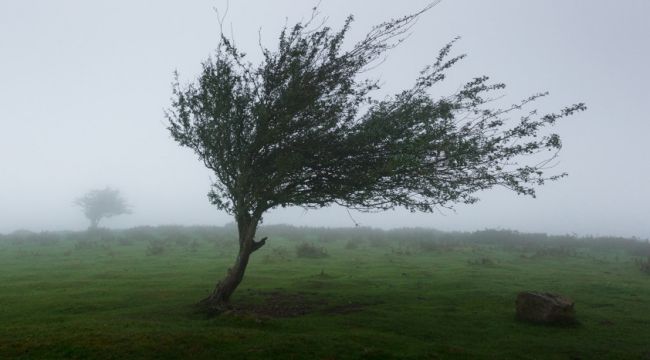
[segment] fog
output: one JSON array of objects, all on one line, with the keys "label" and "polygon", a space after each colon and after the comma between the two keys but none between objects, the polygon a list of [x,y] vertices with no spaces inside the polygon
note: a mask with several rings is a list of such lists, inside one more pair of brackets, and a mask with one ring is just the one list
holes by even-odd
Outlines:
[{"label": "fog", "polygon": [[[84,229],[88,223],[73,200],[89,190],[109,186],[120,189],[134,213],[104,220],[102,226],[121,228],[143,225],[178,224],[225,224],[233,219],[208,203],[207,196],[212,175],[189,149],[179,147],[169,136],[163,113],[170,103],[172,74],[177,69],[183,82],[196,78],[202,61],[215,50],[220,30],[213,7],[225,10],[225,1],[33,1],[2,1],[0,7],[0,233],[20,229],[41,230]],[[506,83],[505,100],[515,102],[541,90],[551,94],[534,105],[544,114],[576,102],[586,102],[589,111],[562,120],[555,129],[562,137],[564,145],[555,172],[569,172],[568,177],[540,188],[535,200],[499,188],[482,193],[480,203],[430,214],[414,213],[402,210],[374,213],[349,212],[339,207],[305,211],[300,208],[273,210],[264,217],[265,224],[285,223],[304,226],[352,226],[353,220],[364,226],[385,228],[421,226],[449,230],[504,228],[535,232],[650,237],[647,205],[650,201],[650,160],[646,141],[650,126],[644,106],[650,102],[650,43],[649,2],[644,0],[610,1],[517,1],[446,0],[421,17],[407,41],[389,53],[385,62],[371,73],[385,83],[382,92],[389,94],[410,86],[420,69],[434,60],[440,48],[456,36],[463,37],[455,46],[455,53],[466,53],[470,56],[454,67],[445,85],[437,88],[441,94],[480,74]],[[309,17],[313,4],[307,1],[231,1],[225,20],[225,29],[255,64],[260,58],[258,39],[272,49],[282,26]],[[349,41],[359,39],[374,24],[418,10],[429,1],[363,1],[323,0],[319,9],[333,27],[341,24],[348,14],[356,15]]]}]

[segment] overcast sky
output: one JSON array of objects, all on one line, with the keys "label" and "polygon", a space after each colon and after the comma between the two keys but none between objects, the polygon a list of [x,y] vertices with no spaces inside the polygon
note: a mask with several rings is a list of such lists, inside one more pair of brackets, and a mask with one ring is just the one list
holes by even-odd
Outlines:
[{"label": "overcast sky", "polygon": [[[225,224],[232,219],[209,204],[206,196],[212,177],[191,151],[174,143],[167,132],[163,112],[170,104],[172,73],[176,68],[185,82],[196,77],[201,63],[216,47],[219,31],[215,7],[225,10],[225,1],[100,1],[4,0],[0,2],[0,233],[22,228],[34,230],[83,229],[88,225],[73,200],[90,189],[112,186],[121,190],[135,212],[103,222],[110,227],[169,224]],[[503,95],[513,103],[533,93],[547,90],[552,94],[535,105],[542,112],[551,112],[576,102],[586,102],[590,110],[562,121],[556,128],[565,143],[556,170],[569,172],[569,177],[540,189],[535,200],[500,189],[484,192],[478,205],[456,207],[455,212],[420,214],[399,210],[370,214],[351,213],[355,220],[365,226],[383,227],[420,226],[451,230],[502,228],[539,232],[650,237],[650,152],[647,141],[650,130],[646,106],[650,103],[650,0],[605,1],[529,0],[446,0],[421,17],[408,41],[390,53],[386,62],[372,73],[383,81],[386,95],[409,86],[420,69],[433,61],[440,47],[456,36],[462,36],[454,51],[470,55],[453,69],[447,83],[434,91],[441,95],[477,75],[487,75],[508,85]],[[258,29],[264,45],[273,48],[281,25],[308,17],[315,2],[303,1],[231,0],[225,28],[255,63],[259,58]],[[350,40],[358,39],[374,24],[418,10],[429,1],[366,1],[322,0],[321,11],[337,27],[349,13],[356,17]],[[274,210],[265,216],[265,223],[325,226],[353,226],[346,209],[334,207],[316,211],[297,209]]]}]

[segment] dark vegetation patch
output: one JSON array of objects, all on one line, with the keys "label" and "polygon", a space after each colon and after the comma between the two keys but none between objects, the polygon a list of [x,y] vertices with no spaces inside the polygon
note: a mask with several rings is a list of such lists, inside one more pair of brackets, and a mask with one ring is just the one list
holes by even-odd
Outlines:
[{"label": "dark vegetation patch", "polygon": [[272,291],[268,292],[252,292],[255,298],[252,302],[250,299],[242,299],[242,301],[234,303],[232,308],[225,314],[247,315],[251,315],[271,317],[293,317],[305,315],[316,311],[326,305],[326,301],[322,299],[316,298],[313,294],[299,293],[289,293],[282,291]]},{"label": "dark vegetation patch", "polygon": [[468,260],[468,264],[472,265],[489,266],[493,266],[497,264],[496,260],[494,260],[490,258],[485,257],[481,257],[476,259]]},{"label": "dark vegetation patch", "polygon": [[347,314],[364,310],[367,307],[372,304],[357,302],[349,302],[347,303],[341,304],[328,307],[323,310],[323,313],[328,314]]},{"label": "dark vegetation patch", "polygon": [[[346,228],[305,228],[282,225],[261,226],[258,233],[268,236],[270,240],[281,239],[299,243],[296,247],[304,247],[308,253],[323,255],[327,248],[335,245],[338,241],[345,240],[344,250],[357,250],[362,247],[391,249],[394,253],[412,254],[425,253],[441,253],[478,247],[518,252],[528,258],[581,257],[583,252],[609,253],[613,256],[632,256],[642,260],[650,257],[650,242],[646,240],[612,237],[579,237],[572,235],[554,235],[527,233],[505,230],[485,230],[473,232],[443,232],[431,229],[409,228],[386,231],[364,227]],[[99,228],[93,231],[73,232],[44,232],[38,233],[22,230],[7,234],[0,234],[0,242],[10,245],[23,246],[55,246],[61,243],[72,241],[79,250],[90,250],[113,245],[128,246],[151,243],[193,251],[197,250],[204,244],[211,244],[218,249],[229,249],[236,246],[237,238],[234,223],[222,227],[212,226],[185,227],[181,226],[164,226],[156,227],[144,226],[114,231]]]},{"label": "dark vegetation patch", "polygon": [[23,245],[46,246],[53,246],[58,244],[61,239],[62,235],[61,233],[47,232],[43,232],[37,233],[29,231],[23,230],[19,230],[7,235],[3,235],[3,236],[0,240],[8,242],[13,245]]},{"label": "dark vegetation patch", "polygon": [[249,289],[246,295],[240,301],[233,303],[232,308],[223,313],[227,315],[249,316],[265,318],[280,318],[295,317],[318,313],[332,315],[343,315],[361,311],[367,307],[379,303],[365,303],[354,301],[349,301],[338,303],[332,301],[324,296],[317,293],[309,292],[300,292],[292,293],[281,290],[267,291],[255,291]]},{"label": "dark vegetation patch", "polygon": [[296,256],[300,258],[323,258],[328,256],[327,250],[323,247],[318,246],[311,243],[302,243],[296,246]]},{"label": "dark vegetation patch", "polygon": [[412,255],[410,248],[406,247],[398,247],[396,248],[391,248],[391,254],[395,255],[404,256],[408,256]]},{"label": "dark vegetation patch", "polygon": [[642,272],[650,275],[650,256],[646,257],[648,258],[642,259],[637,258],[636,257],[635,262],[639,268]]}]

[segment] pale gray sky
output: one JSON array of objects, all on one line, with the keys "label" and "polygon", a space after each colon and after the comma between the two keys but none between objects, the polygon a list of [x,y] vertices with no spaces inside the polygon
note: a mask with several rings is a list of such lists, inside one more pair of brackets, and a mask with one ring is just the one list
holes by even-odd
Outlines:
[{"label": "pale gray sky", "polygon": [[[214,209],[206,199],[211,175],[188,149],[177,146],[165,130],[163,111],[170,103],[172,72],[177,68],[185,81],[196,77],[202,61],[217,47],[218,26],[213,7],[225,8],[225,1],[161,1],[3,0],[0,4],[0,233],[22,228],[37,230],[83,229],[87,223],[72,201],[87,190],[108,185],[119,188],[134,207],[134,214],[104,221],[104,225],[114,227],[167,224],[223,224],[230,221],[229,216]],[[650,0],[605,1],[533,0],[445,0],[421,18],[407,42],[390,53],[387,61],[372,74],[382,78],[387,94],[409,86],[420,68],[431,62],[440,47],[457,35],[463,38],[455,47],[457,53],[469,53],[469,57],[453,69],[448,83],[439,90],[454,89],[470,77],[484,74],[509,85],[504,94],[511,103],[539,91],[549,90],[552,95],[535,105],[545,113],[575,102],[585,101],[590,110],[561,122],[556,129],[565,142],[557,170],[570,172],[568,178],[540,189],[535,200],[497,189],[485,193],[478,205],[458,206],[455,213],[414,214],[401,210],[372,214],[352,214],[361,225],[381,227],[422,226],[451,230],[510,228],[525,231],[650,237],[650,154],[646,142],[650,127],[645,106],[650,103]],[[263,43],[272,48],[281,25],[308,17],[315,2],[299,1],[232,0],[225,26],[254,61],[260,58],[257,44],[260,27]],[[350,39],[357,39],[375,23],[415,11],[429,1],[362,1],[322,0],[321,11],[336,26],[350,13],[357,17]],[[274,210],[265,217],[265,222],[301,225],[352,226],[346,210],[339,208],[305,212],[301,209]]]}]

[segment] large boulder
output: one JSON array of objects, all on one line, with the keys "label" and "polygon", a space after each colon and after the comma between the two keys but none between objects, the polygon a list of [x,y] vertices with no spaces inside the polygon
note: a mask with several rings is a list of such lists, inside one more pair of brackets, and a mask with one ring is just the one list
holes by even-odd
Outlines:
[{"label": "large boulder", "polygon": [[516,304],[516,316],[518,320],[540,324],[555,325],[570,325],[576,323],[574,306],[574,302],[568,298],[557,294],[538,292],[521,292],[517,295]]}]

